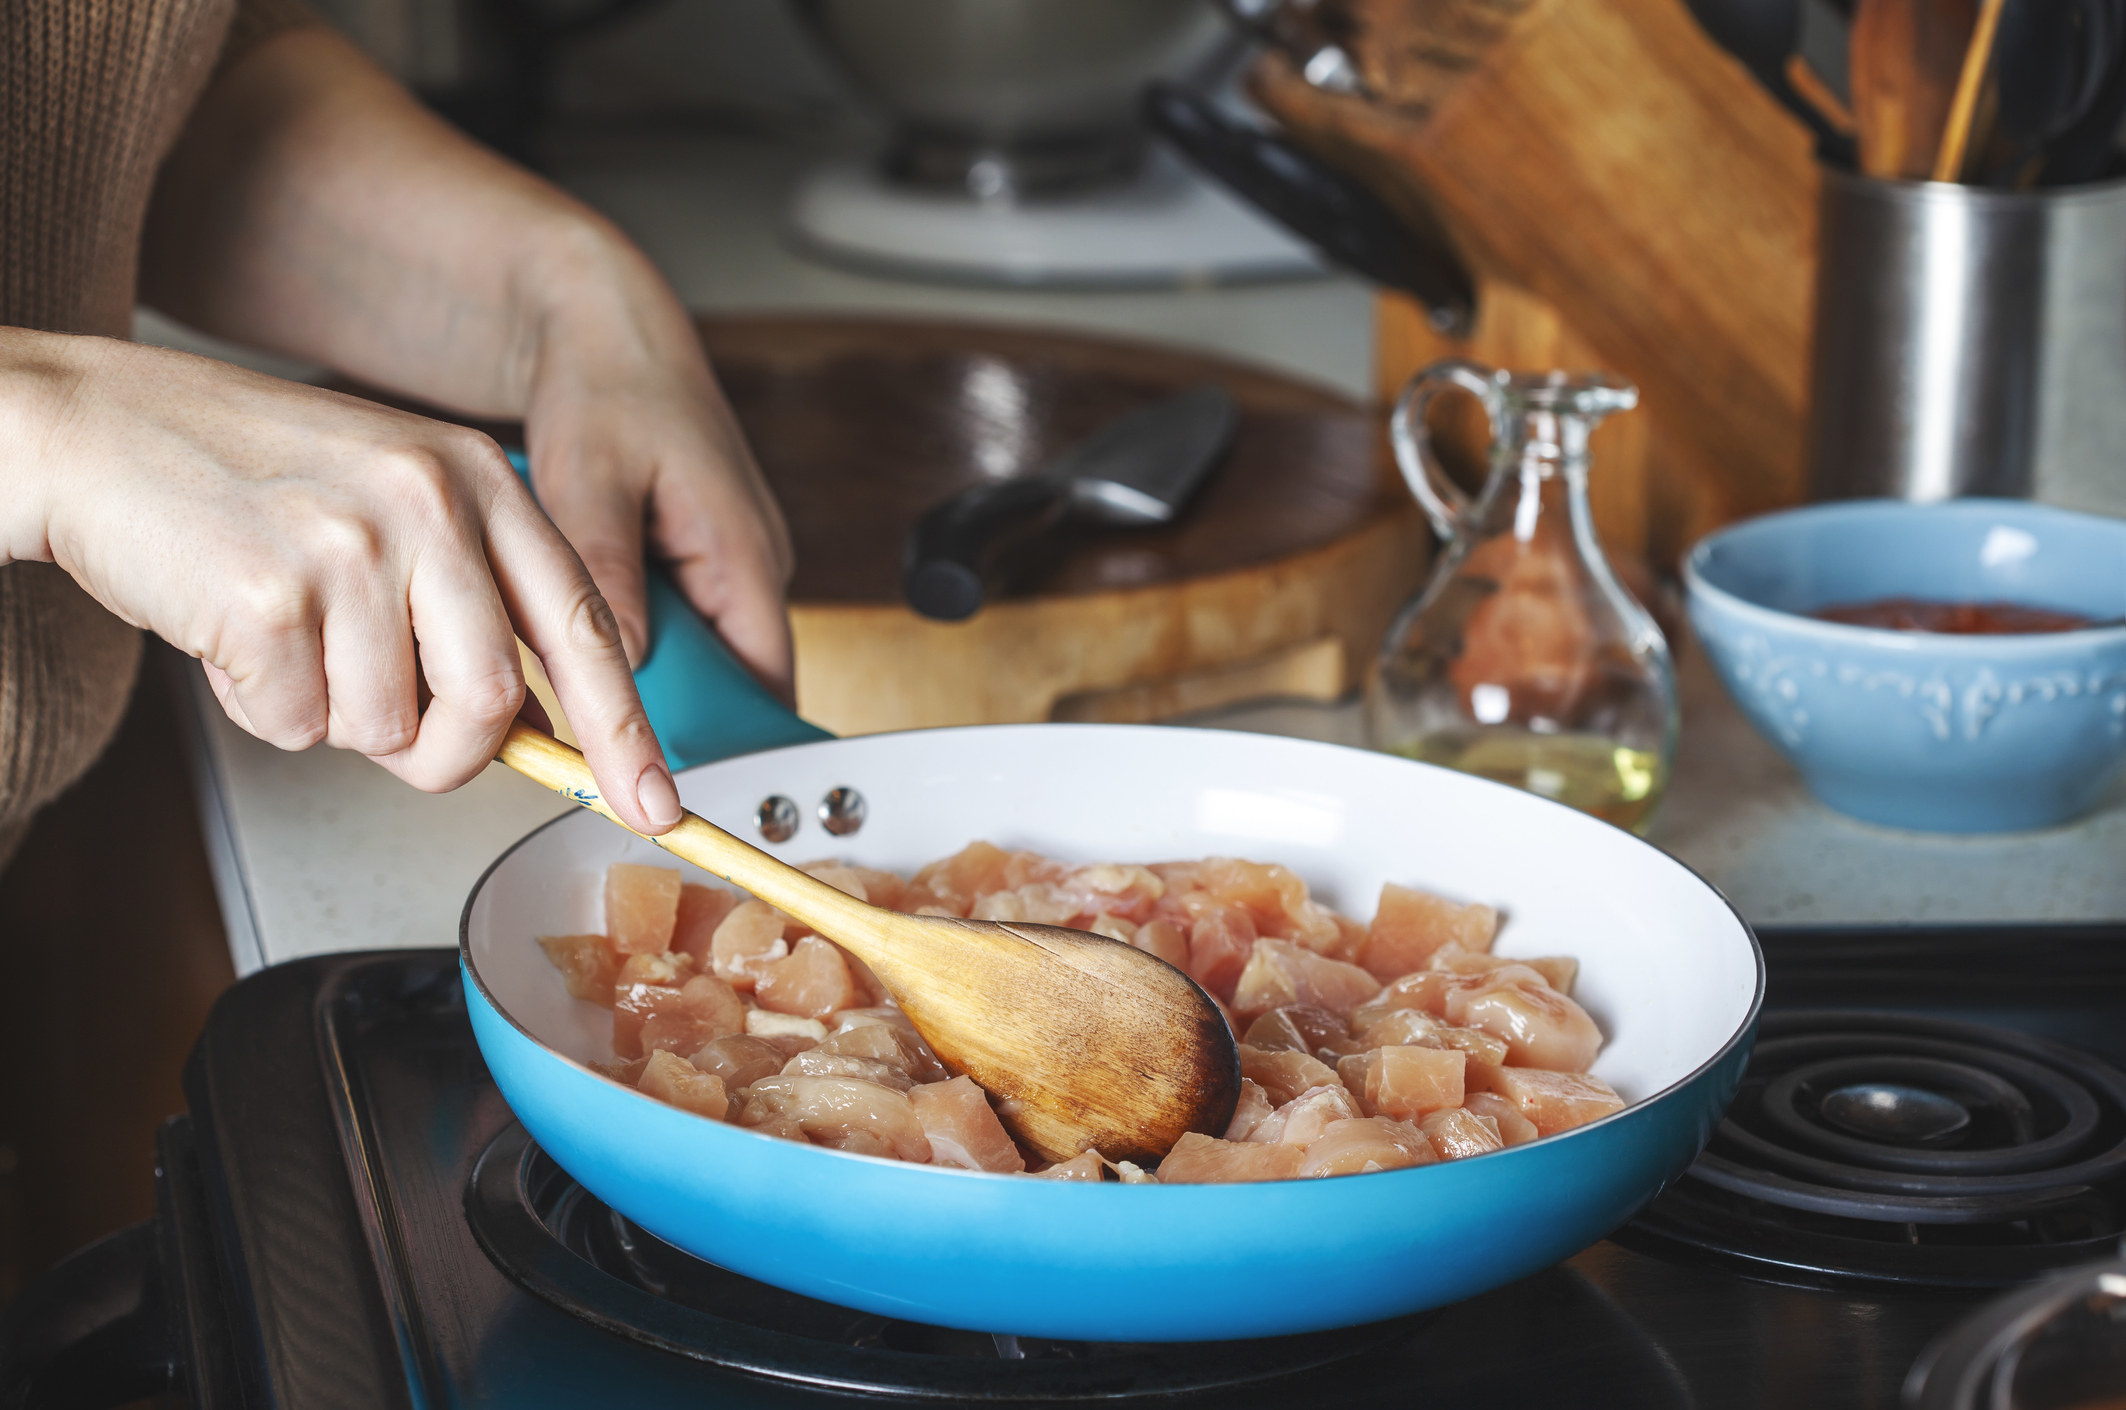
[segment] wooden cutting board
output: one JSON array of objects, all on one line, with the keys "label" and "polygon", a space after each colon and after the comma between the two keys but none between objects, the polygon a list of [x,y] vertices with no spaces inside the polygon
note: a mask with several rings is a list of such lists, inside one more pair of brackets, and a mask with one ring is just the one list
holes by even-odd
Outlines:
[{"label": "wooden cutting board", "polygon": [[[696,326],[790,525],[798,562],[790,593],[800,712],[839,735],[961,723],[1156,719],[1271,694],[1332,698],[1353,687],[1396,609],[1423,581],[1430,541],[1391,467],[1378,415],[1329,391],[1234,362],[1109,338],[971,324],[845,318],[701,317]],[[981,480],[1028,473],[1113,418],[1205,381],[1225,386],[1242,413],[1232,450],[1174,526],[1082,533],[1030,566],[1014,590],[963,623],[926,621],[900,603],[901,545],[926,508]],[[518,427],[494,426],[504,444],[517,443]]]}]

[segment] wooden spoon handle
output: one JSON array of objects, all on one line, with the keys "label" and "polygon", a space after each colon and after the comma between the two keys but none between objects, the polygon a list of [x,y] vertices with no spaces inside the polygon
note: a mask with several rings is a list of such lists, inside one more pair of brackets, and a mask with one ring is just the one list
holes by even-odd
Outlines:
[{"label": "wooden spoon handle", "polygon": [[2004,0],[1984,0],[1965,56],[1932,173],[1935,182],[1954,182],[1961,176],[1972,133],[1973,120],[1990,60]]},{"label": "wooden spoon handle", "polygon": [[[870,962],[891,944],[878,919],[893,914],[868,905],[754,847],[691,812],[684,812],[680,823],[665,835],[647,838],[669,852],[731,882]],[[581,752],[520,721],[512,724],[497,754],[498,761],[575,803],[626,827],[605,801]]]}]

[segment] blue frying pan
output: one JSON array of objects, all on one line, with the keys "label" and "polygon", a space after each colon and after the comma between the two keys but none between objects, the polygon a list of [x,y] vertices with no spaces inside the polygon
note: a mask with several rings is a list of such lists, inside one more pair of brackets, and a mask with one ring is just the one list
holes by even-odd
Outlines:
[{"label": "blue frying pan", "polygon": [[[1762,1004],[1763,965],[1753,936],[1720,895],[1679,863],[1623,831],[1524,792],[1382,754],[1260,735],[1157,727],[1036,725],[934,730],[836,740],[787,713],[732,662],[668,584],[652,586],[653,649],[641,685],[691,809],[794,863],[830,856],[907,872],[978,837],[1087,861],[1238,855],[1290,864],[1329,905],[1365,917],[1390,879],[1501,907],[1503,953],[1578,955],[1581,999],[1609,1038],[1595,1069],[1632,1103],[1614,1116],[1534,1143],[1464,1161],[1334,1179],[1223,1186],[1076,1184],[911,1165],[797,1144],[685,1113],[600,1076],[589,1064],[610,1056],[610,1014],[569,997],[534,938],[600,928],[601,875],[614,860],[674,864],[666,854],[598,817],[574,810],[520,840],[476,884],[462,917],[461,957],[474,1032],[500,1091],[540,1146],[599,1199],[675,1247],[762,1281],[882,1315],[970,1329],[1089,1340],[1200,1340],[1271,1335],[1365,1323],[1464,1298],[1567,1258],[1620,1224],[1693,1161],[1737,1088]],[[861,831],[830,835],[813,808],[836,787],[860,790],[868,804]],[[797,801],[806,824],[783,844],[760,838],[752,825],[761,800],[777,795]]]}]

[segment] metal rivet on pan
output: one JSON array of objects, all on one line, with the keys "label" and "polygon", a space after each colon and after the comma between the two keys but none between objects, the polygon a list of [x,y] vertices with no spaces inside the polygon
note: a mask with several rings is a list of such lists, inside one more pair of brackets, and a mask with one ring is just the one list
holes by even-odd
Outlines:
[{"label": "metal rivet on pan", "polygon": [[780,843],[788,840],[798,832],[801,820],[798,807],[793,800],[781,795],[772,795],[761,802],[756,812],[756,821],[760,834],[769,842]]},{"label": "metal rivet on pan", "polygon": [[819,819],[829,832],[837,837],[855,834],[863,825],[867,815],[867,806],[862,795],[853,788],[843,786],[835,788],[826,794],[818,808]]}]

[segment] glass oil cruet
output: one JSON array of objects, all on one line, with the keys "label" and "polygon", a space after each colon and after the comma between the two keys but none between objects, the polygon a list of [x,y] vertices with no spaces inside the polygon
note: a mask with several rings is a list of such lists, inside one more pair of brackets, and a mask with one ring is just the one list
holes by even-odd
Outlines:
[{"label": "glass oil cruet", "polygon": [[[1679,725],[1672,660],[1658,626],[1616,579],[1596,538],[1588,500],[1589,439],[1601,418],[1636,406],[1636,388],[1604,374],[1517,374],[1449,360],[1420,371],[1400,397],[1389,426],[1398,467],[1446,546],[1426,587],[1396,616],[1368,681],[1366,723],[1371,747],[1512,784],[1639,832],[1646,826],[1667,782]],[[1481,401],[1494,433],[1487,481],[1473,503],[1445,475],[1430,444],[1424,416],[1434,398],[1456,387]]]}]

